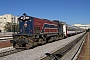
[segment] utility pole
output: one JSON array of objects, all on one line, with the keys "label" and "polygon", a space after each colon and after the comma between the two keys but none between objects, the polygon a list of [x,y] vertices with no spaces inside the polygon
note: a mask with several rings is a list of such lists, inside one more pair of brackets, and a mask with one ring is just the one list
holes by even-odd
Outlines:
[{"label": "utility pole", "polygon": [[11,17],[11,33],[12,31],[12,25],[13,19]]},{"label": "utility pole", "polygon": [[14,23],[13,21],[14,30],[14,34],[15,32],[15,25],[16,27],[15,20],[15,16],[14,18]]}]

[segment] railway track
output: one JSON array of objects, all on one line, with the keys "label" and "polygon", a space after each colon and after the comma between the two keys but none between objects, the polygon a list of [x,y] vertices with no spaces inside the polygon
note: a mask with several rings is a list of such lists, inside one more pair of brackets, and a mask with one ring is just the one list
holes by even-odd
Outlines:
[{"label": "railway track", "polygon": [[9,55],[19,52],[26,50],[24,49],[14,49],[10,50],[1,52],[3,51],[0,52],[0,57],[8,56]]},{"label": "railway track", "polygon": [[[53,52],[55,53],[47,53],[44,55],[48,55],[40,60],[59,60],[61,58],[69,51],[82,39],[85,35],[84,33],[83,35],[78,38],[72,42],[58,50],[58,51]],[[81,42],[81,44],[82,44],[82,43]]]},{"label": "railway track", "polygon": [[[10,60],[13,59],[13,60],[39,60],[42,59],[43,57],[46,57],[45,53],[47,53],[47,52],[52,52],[53,53],[53,52],[58,55],[60,55],[60,54],[55,53],[55,51],[57,51],[58,49],[60,49],[77,38],[77,37],[80,37],[81,35],[85,33],[81,33],[81,34],[77,35],[75,37],[74,36],[71,37],[60,41],[57,41],[53,43],[47,44],[46,45],[40,46],[33,49],[27,50],[24,51],[23,49],[22,52],[20,51],[17,53],[17,51],[16,52],[14,52],[14,54],[10,51],[11,53],[8,52],[8,54],[4,53],[4,54],[1,54],[0,60]],[[53,58],[53,56],[48,58]],[[2,49],[4,52],[5,50]],[[3,57],[2,55],[4,55]],[[46,59],[49,60],[49,59]],[[7,55],[9,55],[7,56]],[[1,52],[1,51],[0,51]],[[61,56],[62,57],[62,56]],[[51,59],[50,60],[51,60]]]},{"label": "railway track", "polygon": [[[61,58],[64,54],[65,56],[65,52],[66,53],[78,42],[80,38],[76,39],[78,40],[75,40],[75,43],[73,43],[74,41],[72,42],[68,45],[67,45],[59,50],[53,53],[52,55],[56,55],[60,56],[57,58]],[[19,52],[26,50],[24,49],[15,49],[8,51],[0,52],[0,57],[2,57],[6,56]],[[50,57],[46,57],[41,60],[49,60],[47,59],[52,58],[52,56],[48,56]],[[84,35],[80,36],[82,39],[83,36]],[[47,52],[47,54],[48,54],[48,53]],[[58,53],[59,53],[60,54],[58,54]]]},{"label": "railway track", "polygon": [[26,50],[24,49],[10,49],[12,50],[5,51],[1,51],[0,53],[0,57],[8,56],[9,55],[19,52]]}]

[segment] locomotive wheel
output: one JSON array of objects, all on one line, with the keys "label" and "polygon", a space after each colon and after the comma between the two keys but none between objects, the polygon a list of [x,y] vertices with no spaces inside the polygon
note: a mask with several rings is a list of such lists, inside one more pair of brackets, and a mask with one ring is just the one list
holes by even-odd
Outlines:
[{"label": "locomotive wheel", "polygon": [[40,37],[38,43],[38,44],[42,44],[43,41]]},{"label": "locomotive wheel", "polygon": [[63,36],[61,34],[60,39],[63,39]]},{"label": "locomotive wheel", "polygon": [[57,39],[56,35],[55,37],[54,35],[53,40],[56,41]]},{"label": "locomotive wheel", "polygon": [[34,46],[37,46],[39,44],[36,42],[34,42]]},{"label": "locomotive wheel", "polygon": [[15,48],[18,48],[20,46],[17,44],[16,43]]},{"label": "locomotive wheel", "polygon": [[59,39],[57,35],[56,37],[56,41]]},{"label": "locomotive wheel", "polygon": [[47,41],[49,42],[52,42],[53,41],[53,37],[49,37],[51,38]]},{"label": "locomotive wheel", "polygon": [[39,42],[37,43],[41,44],[45,44],[46,43],[46,39],[44,42],[44,39],[39,38]]},{"label": "locomotive wheel", "polygon": [[29,44],[26,44],[26,49],[28,50],[30,48]]},{"label": "locomotive wheel", "polygon": [[26,48],[28,51],[28,49],[33,47],[33,44],[31,43],[27,44],[26,43]]},{"label": "locomotive wheel", "polygon": [[45,44],[46,43],[46,39],[43,39],[42,45],[43,44]]},{"label": "locomotive wheel", "polygon": [[14,49],[16,44],[14,43],[13,43],[13,44]]}]

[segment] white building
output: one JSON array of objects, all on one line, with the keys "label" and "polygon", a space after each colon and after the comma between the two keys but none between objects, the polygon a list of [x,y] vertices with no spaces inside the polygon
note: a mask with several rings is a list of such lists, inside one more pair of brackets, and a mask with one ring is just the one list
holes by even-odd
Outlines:
[{"label": "white building", "polygon": [[1,32],[4,32],[4,28],[3,27],[5,26],[6,22],[10,22],[17,23],[18,17],[14,16],[11,14],[5,14],[1,16],[0,17],[0,28]]},{"label": "white building", "polygon": [[90,24],[75,24],[72,26],[76,26],[81,28],[86,29],[90,28]]}]

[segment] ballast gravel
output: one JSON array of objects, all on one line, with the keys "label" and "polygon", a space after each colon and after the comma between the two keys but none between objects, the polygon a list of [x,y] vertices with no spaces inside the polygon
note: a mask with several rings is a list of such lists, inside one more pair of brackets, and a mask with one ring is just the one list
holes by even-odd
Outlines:
[{"label": "ballast gravel", "polygon": [[54,42],[50,43],[40,46],[34,48],[29,50],[27,50],[20,52],[9,55],[4,57],[0,57],[0,60],[39,60],[44,57],[45,57],[45,53],[51,53],[56,51],[66,45],[74,40],[83,34],[85,33],[82,33],[71,37],[69,37],[65,39]]}]

